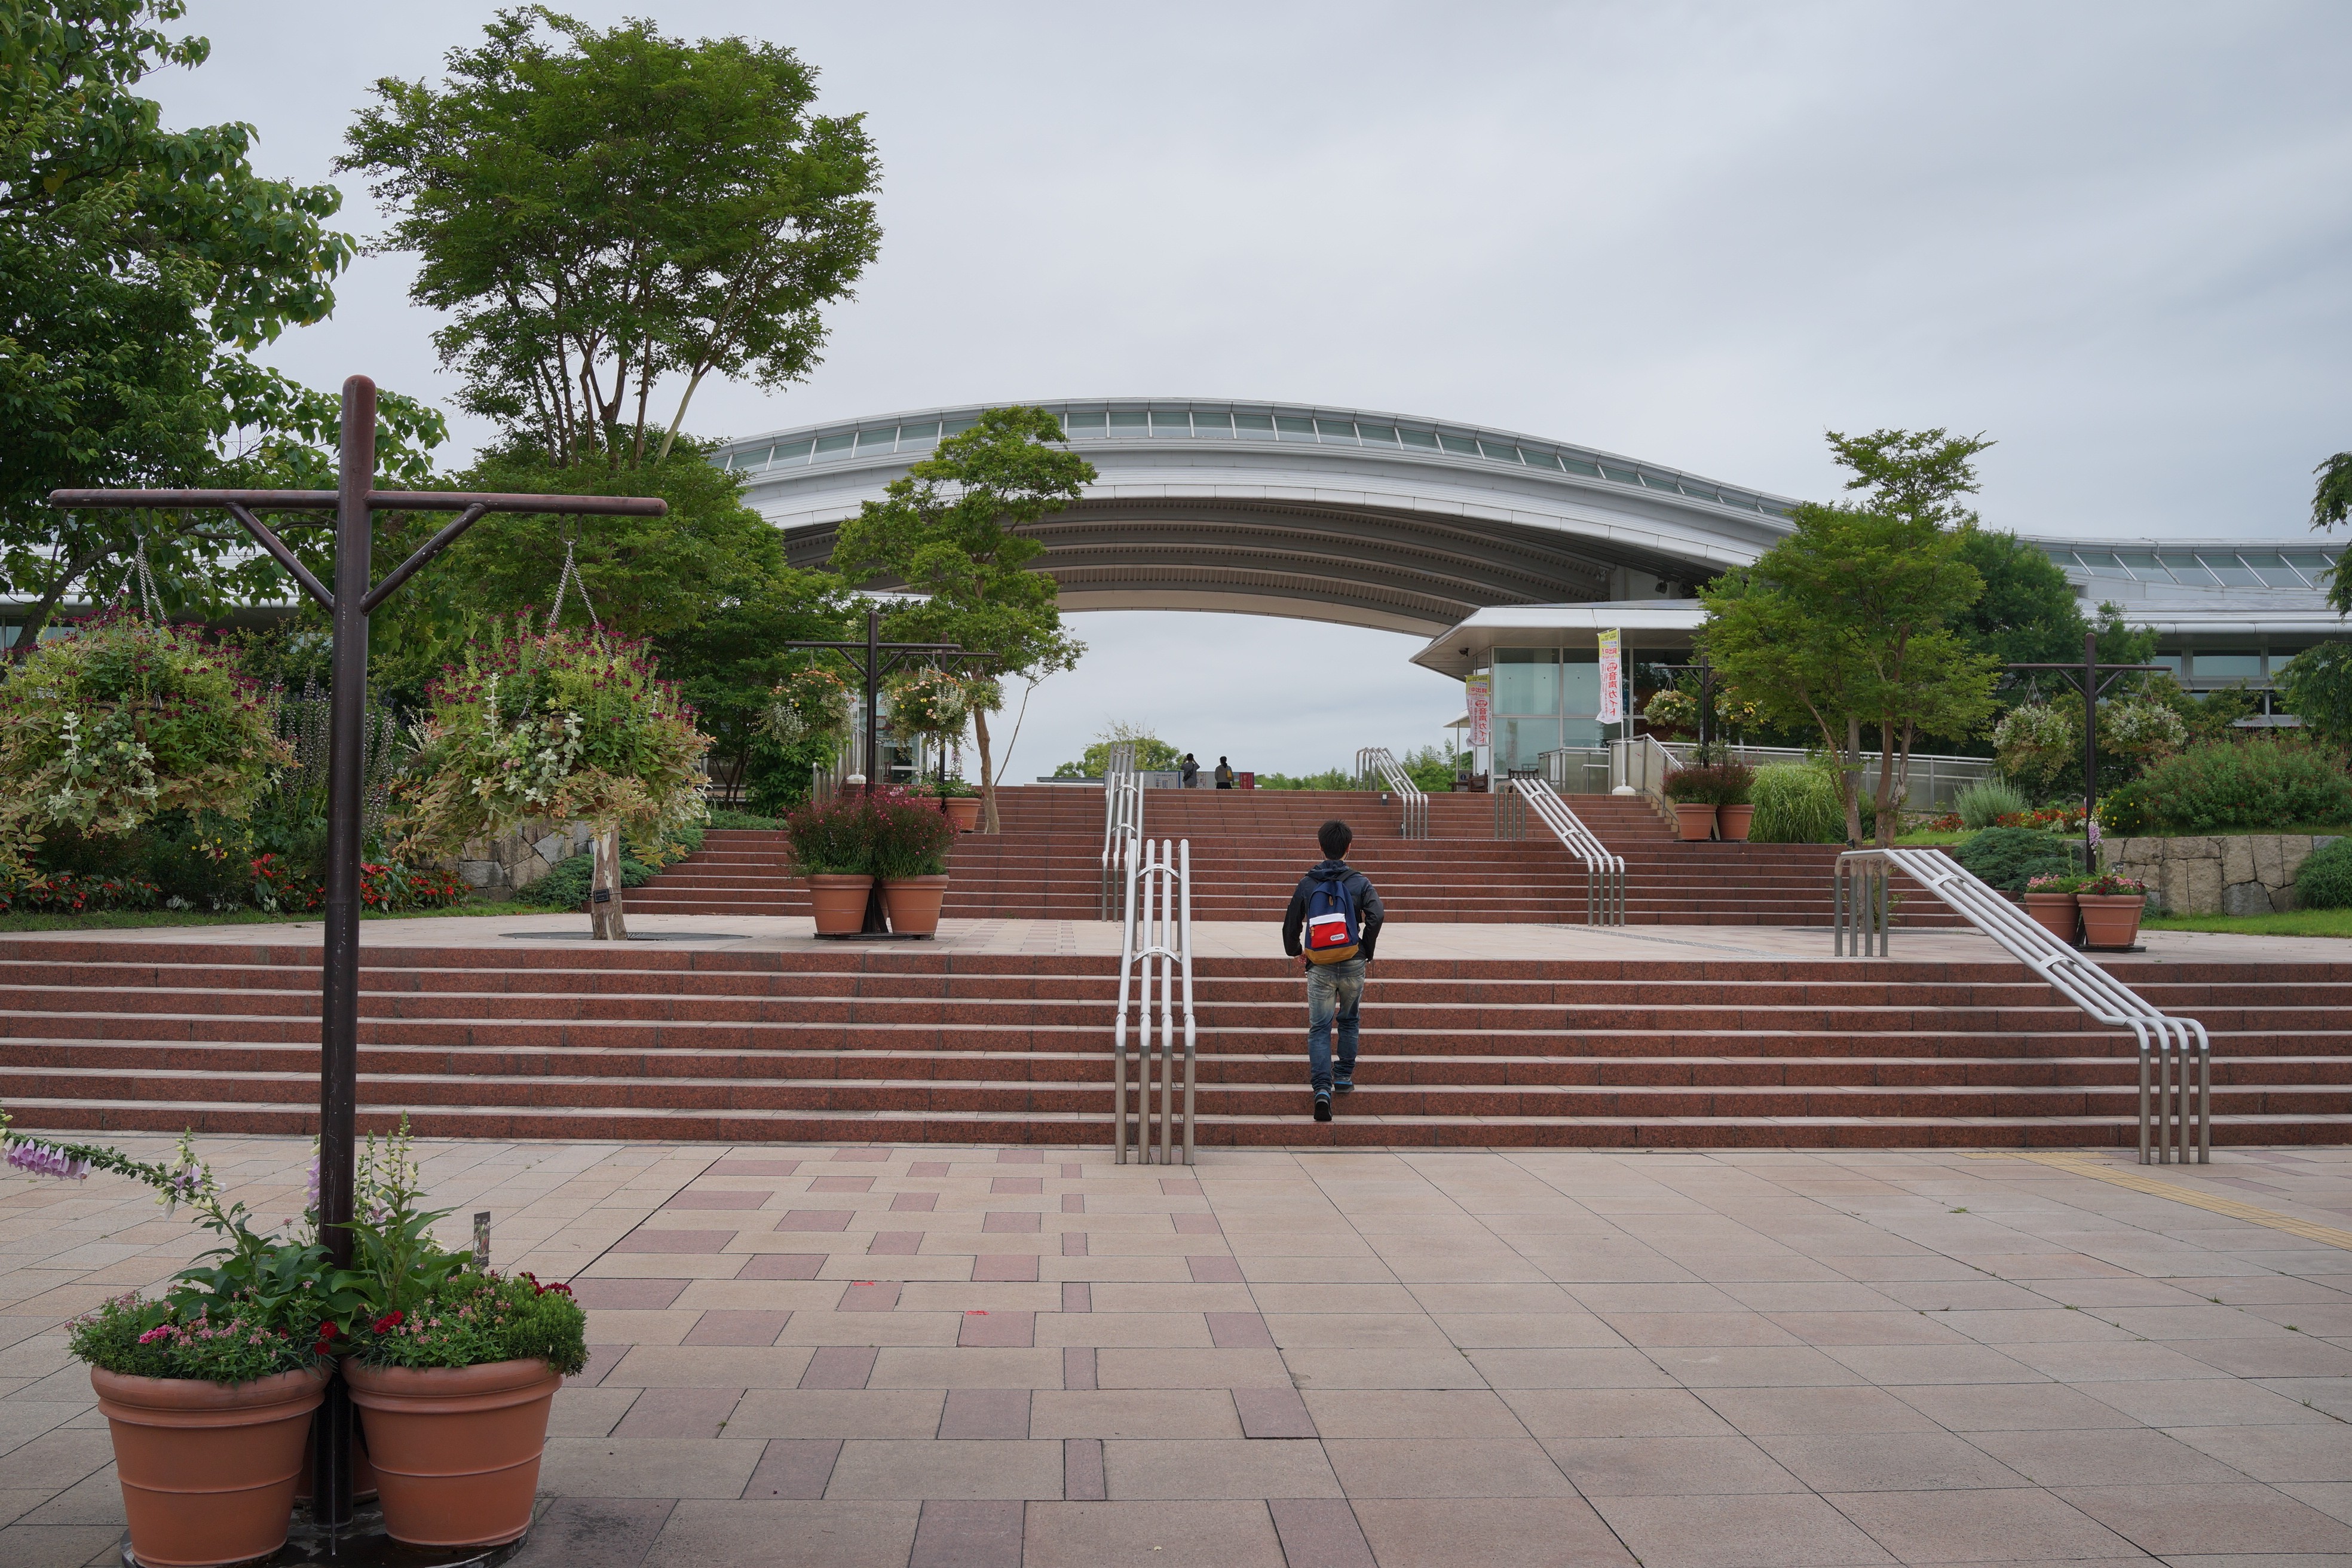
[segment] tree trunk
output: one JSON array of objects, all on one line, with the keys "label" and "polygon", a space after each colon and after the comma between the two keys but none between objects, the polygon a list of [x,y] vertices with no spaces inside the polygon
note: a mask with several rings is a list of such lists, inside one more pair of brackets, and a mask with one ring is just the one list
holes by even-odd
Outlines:
[{"label": "tree trunk", "polygon": [[1862,780],[1861,768],[1861,739],[1858,715],[1848,715],[1845,752],[1840,759],[1840,772],[1843,782],[1843,795],[1847,822],[1847,844],[1850,848],[1861,847],[1862,835],[1859,810]]},{"label": "tree trunk", "polygon": [[982,834],[999,834],[1001,829],[992,769],[990,734],[984,712],[975,710],[972,715],[981,764],[981,781],[982,808],[978,827]]},{"label": "tree trunk", "polygon": [[593,841],[592,936],[596,940],[626,941],[622,879],[620,836],[617,825],[601,829]]},{"label": "tree trunk", "polygon": [[1873,837],[1878,847],[1887,847],[1895,835],[1889,833],[1889,823],[1895,818],[1896,784],[1897,780],[1895,731],[1891,722],[1882,716],[1881,774],[1874,798],[1875,815]]}]

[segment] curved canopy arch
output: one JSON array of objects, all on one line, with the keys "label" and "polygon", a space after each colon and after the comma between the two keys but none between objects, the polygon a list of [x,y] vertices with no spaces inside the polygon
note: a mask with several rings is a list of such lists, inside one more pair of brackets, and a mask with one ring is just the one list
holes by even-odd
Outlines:
[{"label": "curved canopy arch", "polygon": [[[1611,454],[1503,432],[1362,411],[1269,404],[1138,399],[1045,402],[1100,477],[1080,501],[1035,528],[1066,609],[1208,609],[1282,616],[1432,635],[1487,606],[1675,596],[1727,568],[1749,563],[1786,532],[1788,500]],[[838,525],[940,440],[976,421],[977,405],[780,432],[730,444],[720,459],[745,475],[749,501],[782,528],[795,564],[822,564]]]}]

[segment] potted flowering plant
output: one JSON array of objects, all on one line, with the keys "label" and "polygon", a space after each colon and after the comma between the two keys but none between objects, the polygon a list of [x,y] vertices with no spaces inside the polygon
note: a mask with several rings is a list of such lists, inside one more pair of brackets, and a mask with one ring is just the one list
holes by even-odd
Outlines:
[{"label": "potted flowering plant", "polygon": [[2127,949],[2135,943],[2146,900],[2146,884],[2136,879],[2107,872],[2084,881],[2074,894],[2083,922],[2084,946],[2093,949]]},{"label": "potted flowering plant", "polygon": [[784,826],[795,868],[810,887],[817,935],[824,936],[853,934],[860,930],[874,881],[874,843],[876,816],[862,792],[807,802],[786,815]]},{"label": "potted flowering plant", "polygon": [[947,857],[956,834],[951,822],[927,801],[894,791],[877,794],[874,804],[873,865],[881,884],[891,929],[901,935],[935,935],[948,883]]},{"label": "potted flowering plant", "polygon": [[1717,826],[1722,840],[1746,842],[1755,809],[1749,799],[1756,770],[1744,763],[1724,763],[1706,770],[1715,775],[1714,797],[1717,807]]},{"label": "potted flowering plant", "polygon": [[431,1226],[447,1211],[420,1211],[421,1190],[404,1118],[401,1130],[380,1148],[371,1137],[359,1170],[353,1259],[365,1281],[372,1314],[354,1326],[354,1346],[341,1368],[365,1425],[387,1532],[396,1541],[422,1546],[496,1545],[520,1538],[530,1525],[553,1393],[586,1363],[585,1318],[567,1287],[498,1271],[467,1253],[444,1250],[432,1239]]},{"label": "potted flowering plant", "polygon": [[979,790],[958,773],[943,772],[936,784],[943,809],[953,830],[960,835],[975,829],[978,824],[982,802]]},{"label": "potted flowering plant", "polygon": [[2077,891],[2089,879],[2074,874],[2050,873],[2030,877],[2021,899],[2028,915],[2063,942],[2071,945],[2076,942],[2078,922]]},{"label": "potted flowering plant", "polygon": [[241,673],[232,654],[197,635],[118,611],[82,622],[73,637],[39,646],[0,688],[0,872],[23,875],[26,853],[46,828],[68,827],[98,837],[131,833],[164,812],[185,811],[242,820],[275,770],[293,762],[292,750],[278,736],[264,692]]},{"label": "potted flowering plant", "polygon": [[107,1147],[37,1140],[10,1131],[0,1110],[0,1136],[11,1168],[66,1179],[85,1179],[93,1169],[126,1175],[155,1188],[167,1214],[185,1205],[224,1243],[153,1300],[126,1292],[77,1319],[68,1328],[70,1352],[86,1363],[111,1437],[133,1553],[142,1563],[195,1565],[240,1562],[276,1552],[287,1540],[311,1420],[331,1371],[338,1321],[364,1308],[352,1278],[329,1269],[325,1250],[312,1237],[257,1234],[242,1203],[225,1203],[215,1176],[197,1157],[188,1135],[168,1163],[142,1163]]},{"label": "potted flowering plant", "polygon": [[420,731],[426,780],[408,823],[413,842],[449,849],[532,818],[588,823],[594,828],[591,930],[597,939],[625,940],[620,836],[624,828],[649,837],[702,816],[700,759],[709,744],[672,683],[659,680],[641,645],[607,639],[599,630],[536,632],[520,616],[508,636],[467,649],[464,668],[450,668],[430,687],[431,710]]},{"label": "potted flowering plant", "polygon": [[772,688],[758,721],[760,731],[786,747],[812,743],[837,748],[849,734],[854,699],[846,681],[831,668],[813,667],[793,672]]},{"label": "potted flowering plant", "polygon": [[1680,838],[1685,841],[1702,841],[1713,837],[1717,813],[1716,770],[1706,767],[1683,767],[1667,774],[1662,789],[1675,808]]}]

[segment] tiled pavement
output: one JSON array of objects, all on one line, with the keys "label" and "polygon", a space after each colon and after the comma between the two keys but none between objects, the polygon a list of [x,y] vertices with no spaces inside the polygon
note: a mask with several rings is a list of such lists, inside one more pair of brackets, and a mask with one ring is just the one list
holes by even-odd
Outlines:
[{"label": "tiled pavement", "polygon": [[[489,1208],[500,1262],[579,1281],[595,1359],[557,1398],[541,1518],[522,1562],[578,1568],[712,1563],[939,1568],[1397,1568],[1587,1563],[1689,1568],[2140,1561],[2276,1567],[2352,1561],[2352,1251],[2026,1160],[1941,1152],[1212,1152],[1195,1170],[1112,1165],[1101,1150],[467,1143],[426,1146],[428,1185],[458,1218]],[[195,1233],[112,1177],[72,1184],[0,1179],[0,1566],[105,1561],[121,1524],[104,1431],[58,1326],[110,1292],[153,1283],[202,1248]],[[2352,1152],[2235,1150],[2157,1177],[2324,1227],[2352,1226]],[[215,1139],[204,1147],[265,1215],[298,1201],[304,1142]]]}]

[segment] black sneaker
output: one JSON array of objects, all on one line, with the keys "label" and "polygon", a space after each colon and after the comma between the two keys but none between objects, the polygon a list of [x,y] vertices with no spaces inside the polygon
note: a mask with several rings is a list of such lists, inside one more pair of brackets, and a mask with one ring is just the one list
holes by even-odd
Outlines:
[{"label": "black sneaker", "polygon": [[1335,1083],[1334,1088],[1336,1093],[1345,1093],[1351,1092],[1354,1087],[1351,1079],[1339,1079]]},{"label": "black sneaker", "polygon": [[1329,1122],[1332,1119],[1331,1101],[1328,1095],[1318,1093],[1315,1099],[1314,1119],[1318,1122]]}]

